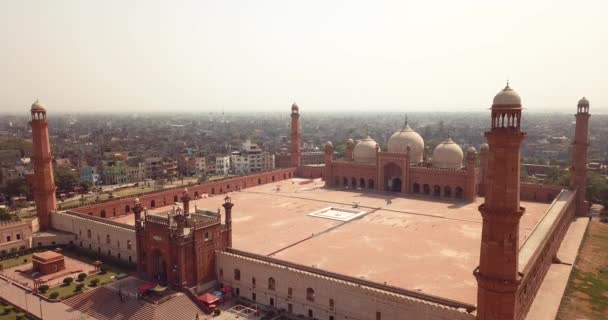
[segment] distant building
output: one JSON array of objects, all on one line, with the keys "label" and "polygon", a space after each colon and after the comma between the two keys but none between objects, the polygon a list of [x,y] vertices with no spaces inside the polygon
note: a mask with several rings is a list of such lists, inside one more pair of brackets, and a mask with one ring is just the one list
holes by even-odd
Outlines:
[{"label": "distant building", "polygon": [[101,177],[96,167],[88,166],[83,166],[80,170],[80,181],[83,183],[87,183],[91,185],[96,185],[101,182]]},{"label": "distant building", "polygon": [[142,161],[133,166],[128,166],[127,169],[127,178],[128,182],[135,182],[144,181],[145,179],[145,165]]},{"label": "distant building", "polygon": [[253,143],[249,140],[241,145],[241,150],[232,152],[230,156],[230,166],[233,173],[238,174],[246,174],[259,172],[274,169],[275,165],[274,160],[275,160],[274,155],[261,150],[257,144]]},{"label": "distant building", "polygon": [[178,159],[178,164],[179,172],[184,176],[198,176],[205,175],[207,171],[206,160],[204,157],[188,156],[183,156]]},{"label": "distant building", "polygon": [[301,153],[301,164],[304,165],[320,164],[324,164],[325,158],[325,153],[322,151],[306,151]]},{"label": "distant building", "polygon": [[21,151],[19,150],[0,150],[0,164],[3,165],[13,165],[17,164],[20,160],[21,156]]},{"label": "distant building", "polygon": [[215,170],[214,172],[219,175],[228,175],[230,171],[231,165],[231,157],[229,156],[217,156],[215,160]]},{"label": "distant building", "polygon": [[107,185],[116,184],[122,184],[128,182],[127,168],[126,164],[122,161],[118,160],[111,160],[109,161],[103,161],[102,170],[102,177],[103,183]]},{"label": "distant building", "polygon": [[154,179],[165,178],[169,176],[176,175],[178,167],[177,161],[170,159],[165,159],[158,157],[145,158],[145,179]]}]

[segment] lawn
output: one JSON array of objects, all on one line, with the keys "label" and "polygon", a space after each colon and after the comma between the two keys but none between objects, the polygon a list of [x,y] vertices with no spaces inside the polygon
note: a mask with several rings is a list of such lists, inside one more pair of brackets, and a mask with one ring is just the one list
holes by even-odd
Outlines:
[{"label": "lawn", "polygon": [[[75,279],[70,285],[66,286],[62,284],[54,287],[49,288],[49,289],[44,295],[48,298],[54,292],[59,292],[59,299],[65,299],[75,295],[88,289],[89,288],[93,288],[91,285],[91,280],[95,279],[99,280],[97,287],[111,282],[115,280],[116,273],[114,272],[108,271],[103,274],[97,274],[89,275],[83,282],[79,282]],[[76,291],[76,286],[80,283],[85,284],[84,288],[80,291]]]},{"label": "lawn", "polygon": [[605,319],[608,312],[608,224],[600,222],[596,220],[591,220],[571,276],[557,316],[557,320],[584,319]]},{"label": "lawn", "polygon": [[[32,257],[33,253],[29,253],[18,257],[12,258],[7,259],[0,261],[0,265],[2,265],[2,269],[6,270],[14,267],[26,264],[31,262]],[[28,259],[25,262],[24,259]]]},{"label": "lawn", "polygon": [[[113,265],[111,263],[107,263],[102,259],[98,259],[104,262],[105,273],[101,274],[100,273],[87,276],[87,278],[82,282],[85,286],[82,291],[76,291],[76,286],[81,282],[73,281],[69,286],[60,285],[52,287],[44,294],[47,298],[54,292],[58,292],[60,299],[65,299],[86,290],[90,287],[90,281],[94,279],[98,279],[98,286],[100,286],[114,281],[116,275],[130,272],[130,270]],[[92,264],[98,260],[87,256],[83,255],[78,252],[67,249],[62,253],[66,256],[87,263]]]},{"label": "lawn", "polygon": [[7,314],[4,313],[4,307],[6,307],[6,305],[4,304],[0,304],[0,320],[13,320],[17,319],[16,315],[20,312],[14,310],[12,311]]}]

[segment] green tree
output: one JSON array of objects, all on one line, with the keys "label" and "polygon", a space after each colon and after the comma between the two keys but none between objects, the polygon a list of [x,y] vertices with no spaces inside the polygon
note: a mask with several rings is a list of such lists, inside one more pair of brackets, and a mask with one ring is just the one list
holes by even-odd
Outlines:
[{"label": "green tree", "polygon": [[7,221],[12,219],[12,215],[10,214],[6,208],[0,208],[0,221]]},{"label": "green tree", "polygon": [[10,197],[17,196],[25,196],[29,199],[31,199],[31,193],[25,179],[15,179],[8,181],[6,186],[5,189],[6,194]]},{"label": "green tree", "polygon": [[567,187],[569,186],[570,178],[570,172],[559,167],[551,167],[546,170],[546,176],[545,184]]},{"label": "green tree", "polygon": [[605,176],[592,172],[588,174],[587,187],[587,200],[594,203],[601,203],[604,207],[608,207],[608,180]]},{"label": "green tree", "polygon": [[77,186],[79,182],[79,178],[76,172],[68,167],[61,166],[61,167],[56,168],[55,173],[55,183],[59,191],[70,192],[68,191],[73,191],[76,186]]},{"label": "green tree", "polygon": [[82,193],[86,193],[90,191],[92,185],[88,182],[84,181],[86,182],[81,182],[80,185],[82,192]]}]

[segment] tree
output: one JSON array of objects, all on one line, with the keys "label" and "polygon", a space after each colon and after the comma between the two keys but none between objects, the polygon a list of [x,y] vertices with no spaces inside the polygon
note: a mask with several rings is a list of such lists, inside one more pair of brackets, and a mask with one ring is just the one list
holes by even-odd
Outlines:
[{"label": "tree", "polygon": [[67,191],[65,192],[73,191],[76,186],[77,186],[79,182],[79,178],[75,171],[74,171],[68,167],[62,166],[56,168],[55,173],[55,183],[59,191]]},{"label": "tree", "polygon": [[69,286],[73,281],[74,279],[71,277],[67,277],[63,279],[63,283],[65,286]]},{"label": "tree", "polygon": [[98,285],[99,281],[99,279],[97,278],[93,278],[95,279],[90,280],[89,285],[91,287],[96,287]]},{"label": "tree", "polygon": [[587,187],[587,200],[594,203],[601,203],[604,207],[608,207],[608,181],[605,176],[592,172],[588,174]]},{"label": "tree", "polygon": [[163,188],[166,183],[166,180],[162,178],[159,179],[155,181],[155,186],[159,188]]},{"label": "tree", "polygon": [[6,208],[0,208],[0,221],[8,221],[12,219],[12,215],[10,214]]},{"label": "tree", "polygon": [[8,181],[5,189],[7,196],[8,194],[9,199],[15,196],[25,196],[29,199],[31,199],[31,193],[25,179],[15,179]]},{"label": "tree", "polygon": [[81,182],[80,185],[81,189],[83,194],[89,192],[91,188],[91,184],[90,183],[85,181],[86,182]]}]

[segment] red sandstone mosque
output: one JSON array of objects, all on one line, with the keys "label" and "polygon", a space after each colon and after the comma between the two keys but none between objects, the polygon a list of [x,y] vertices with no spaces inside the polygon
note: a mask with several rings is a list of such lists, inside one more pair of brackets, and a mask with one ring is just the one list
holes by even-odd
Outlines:
[{"label": "red sandstone mosque", "polygon": [[134,263],[141,278],[196,294],[218,286],[232,288],[234,295],[293,315],[317,319],[465,319],[496,320],[531,319],[547,273],[555,266],[563,238],[580,242],[574,231],[588,219],[588,204],[585,200],[587,138],[590,103],[584,98],[578,102],[571,174],[571,188],[520,183],[520,146],[526,135],[521,131],[522,105],[520,96],[508,85],[493,98],[485,143],[477,150],[471,146],[465,152],[449,137],[435,149],[431,159],[423,159],[424,141],[407,123],[388,140],[388,150],[382,150],[370,136],[356,143],[349,139],[346,159],[335,159],[332,142],[326,144],[325,166],[304,166],[300,164],[300,109],[295,103],[291,109],[291,168],[203,183],[184,189],[174,189],[57,211],[52,171],[46,107],[36,101],[32,107],[37,212],[43,234],[34,236],[33,242],[42,245],[51,241],[82,247],[106,256]]}]

